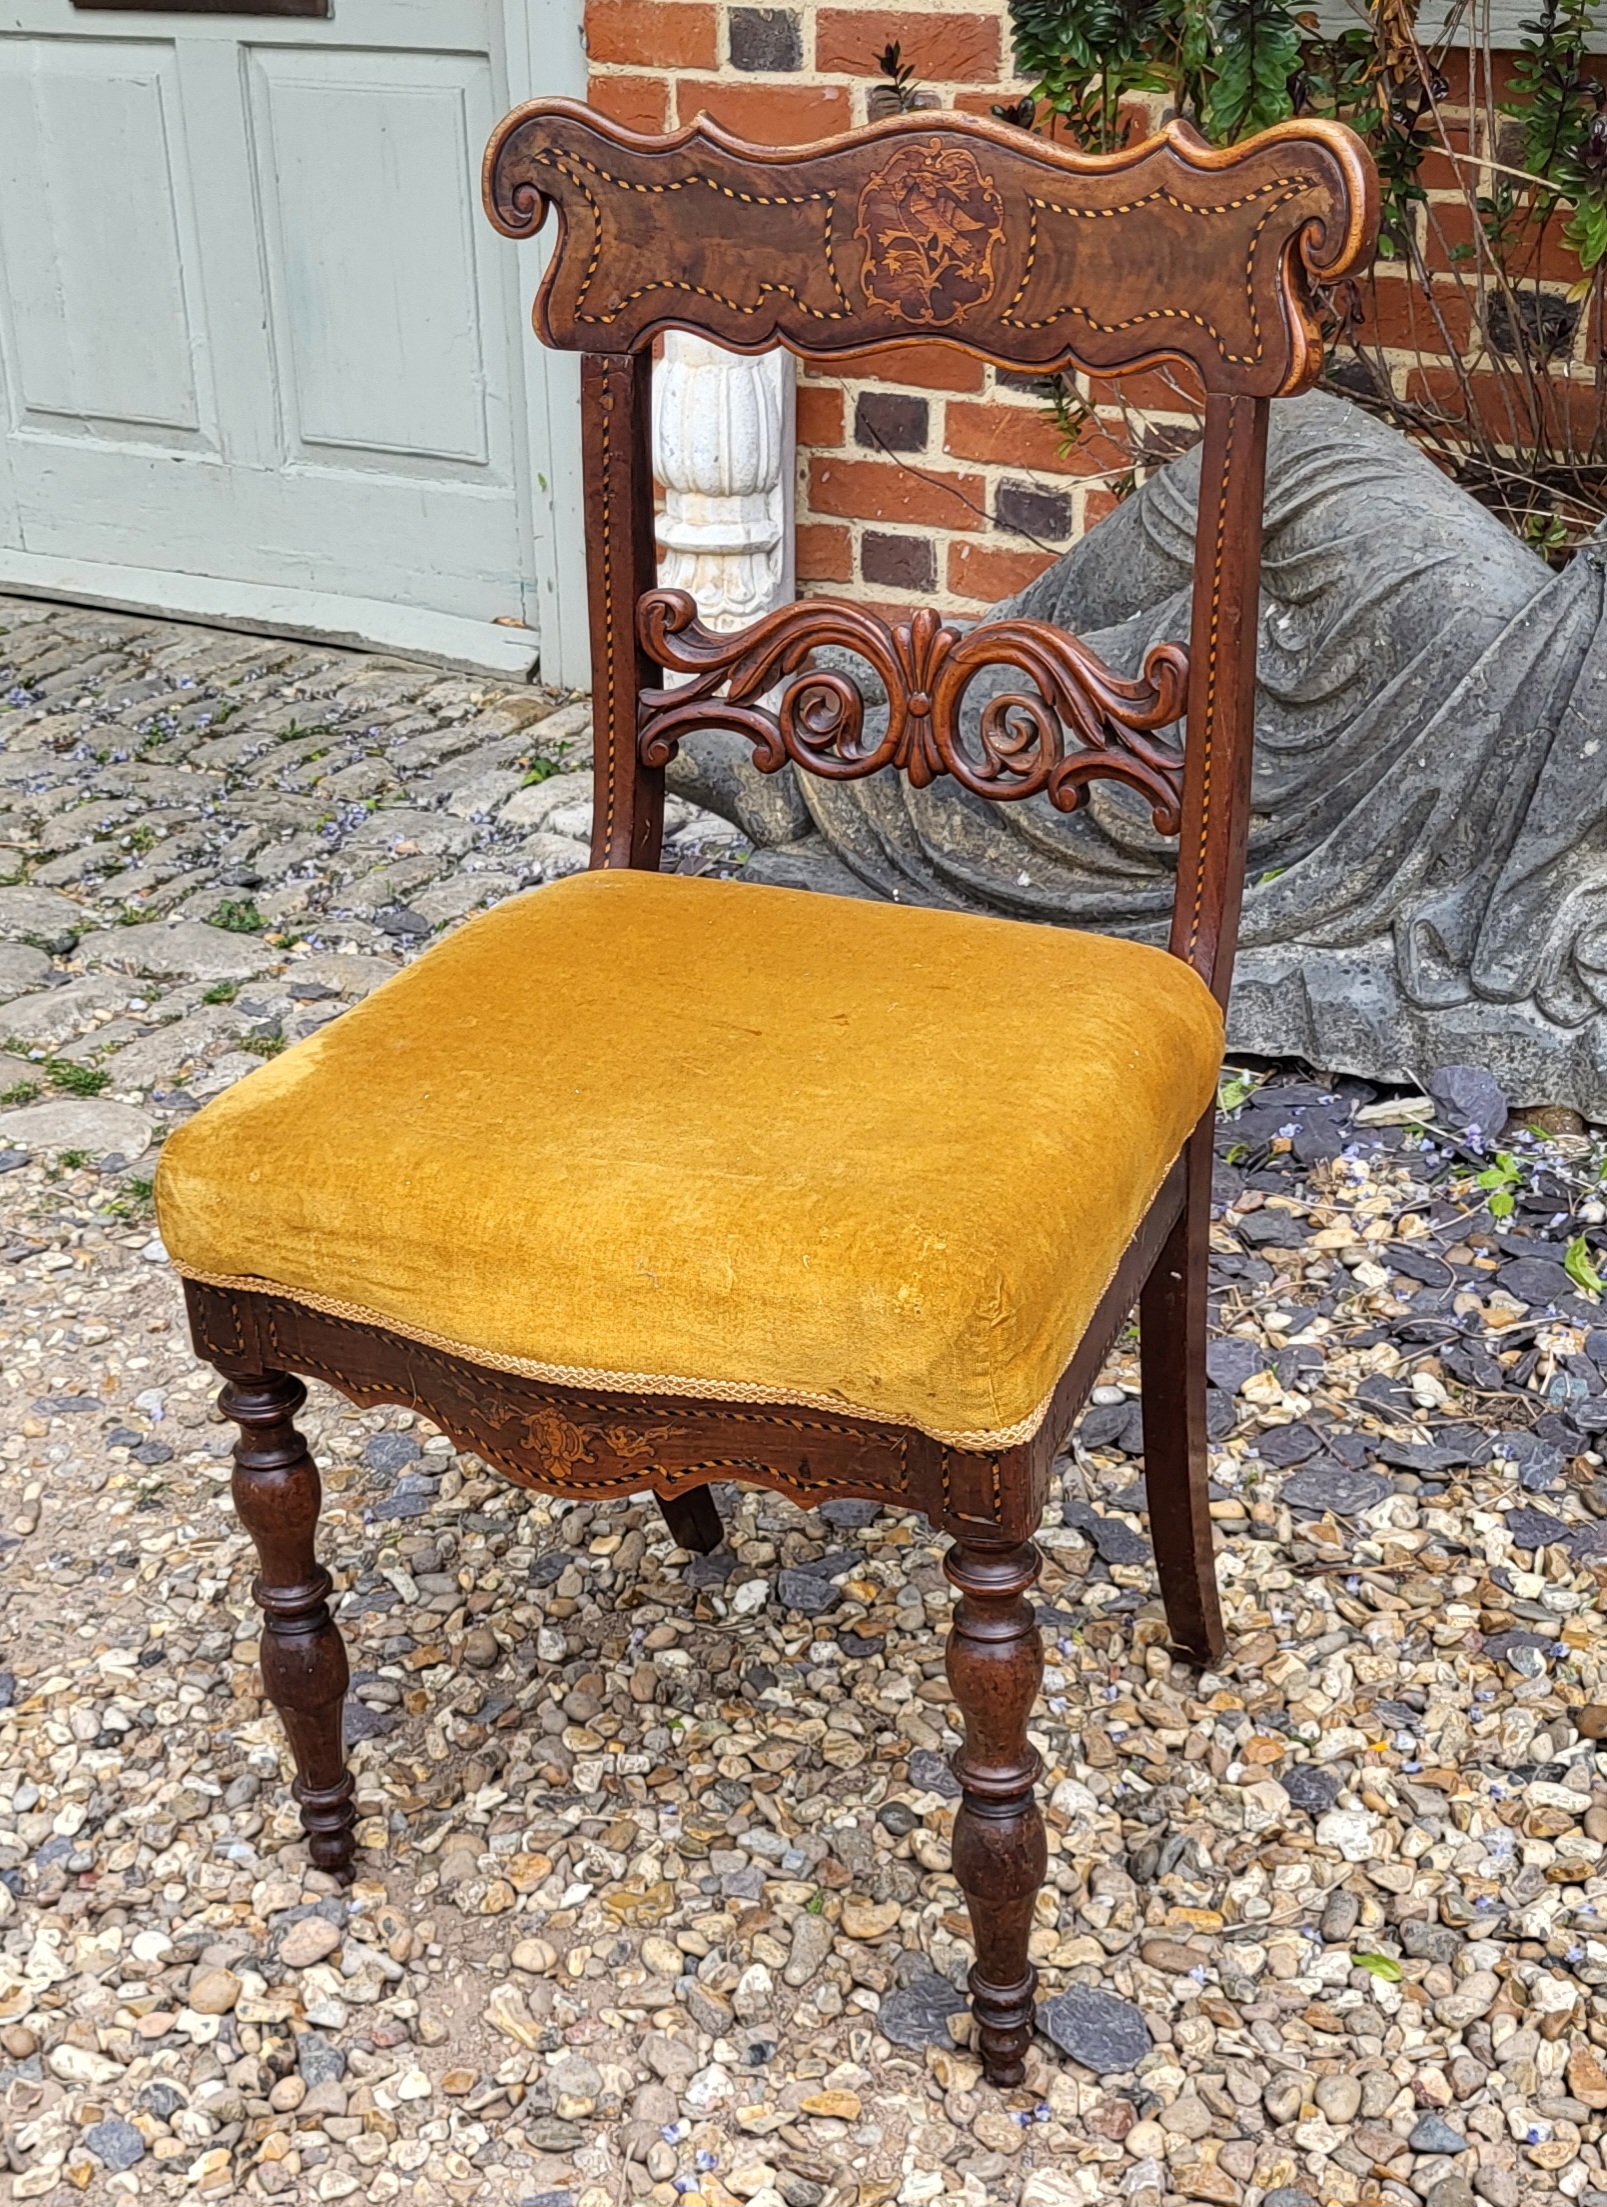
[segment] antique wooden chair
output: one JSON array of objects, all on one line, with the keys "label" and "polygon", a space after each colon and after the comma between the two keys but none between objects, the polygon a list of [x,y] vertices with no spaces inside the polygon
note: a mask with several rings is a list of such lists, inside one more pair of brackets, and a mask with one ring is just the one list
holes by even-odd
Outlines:
[{"label": "antique wooden chair", "polygon": [[[1223,1647],[1207,1508],[1204,1361],[1213,1107],[1241,890],[1250,773],[1261,504],[1269,400],[1311,384],[1321,359],[1312,288],[1361,268],[1375,236],[1375,179],[1361,144],[1340,127],[1295,121],[1222,152],[1184,128],[1100,160],[965,115],[916,113],[809,148],[751,148],[702,121],[670,138],[639,137],[574,103],[544,100],[506,118],[486,152],[486,207],[510,238],[562,217],[536,314],[545,341],[582,352],[596,767],[594,871],[508,901],[459,930],[347,1015],[233,1088],[170,1137],[157,1181],[161,1228],[186,1287],[196,1350],[227,1377],[220,1404],[239,1427],[235,1500],[259,1552],[264,1688],[284,1714],[314,1863],[349,1874],[355,1809],[340,1737],[348,1668],[313,1547],[320,1479],[292,1419],[314,1374],[358,1402],[410,1404],[516,1482],[578,1497],[652,1489],[678,1542],[706,1552],[722,1537],[711,1481],[758,1480],[807,1506],[850,1495],[921,1511],[953,1538],[949,1678],[965,1724],[953,1867],[972,1909],[974,2007],[988,2076],[1018,2082],[1034,2016],[1028,1938],[1046,1857],[1027,1722],[1043,1663],[1030,1592],[1050,1466],[1126,1313],[1140,1304],[1150,1526],[1172,1636],[1201,1661]],[[1121,374],[1171,360],[1207,395],[1191,635],[1121,678],[1070,635],[1025,619],[956,629],[927,607],[893,627],[862,606],[810,597],[731,635],[703,629],[690,597],[656,587],[648,429],[652,339],[674,325],[749,351],[780,343],[817,358],[936,337],[1013,369]],[[738,729],[765,770],[953,777],[978,797],[1075,807],[1096,775],[1127,783],[1180,845],[1170,952],[1079,932],[658,873],[665,762],[696,728]],[[827,644],[861,655],[887,690],[886,731],[872,738],[855,682],[811,656]],[[1004,666],[1022,685],[961,719],[976,674]]]}]

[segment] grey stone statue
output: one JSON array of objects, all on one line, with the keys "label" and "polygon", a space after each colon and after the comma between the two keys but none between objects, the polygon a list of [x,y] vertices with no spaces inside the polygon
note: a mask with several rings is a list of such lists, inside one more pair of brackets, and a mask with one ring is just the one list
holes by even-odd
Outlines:
[{"label": "grey stone statue", "polygon": [[[1272,408],[1249,880],[1229,1026],[1230,1046],[1381,1080],[1423,1082],[1444,1065],[1484,1065],[1517,1103],[1560,1103],[1607,1121],[1607,541],[1589,543],[1557,574],[1404,440],[1341,399],[1315,393]],[[978,910],[1162,941],[1170,908],[1174,846],[1155,835],[1143,802],[1113,783],[1097,782],[1086,809],[1068,818],[1046,803],[985,804],[946,779],[918,791],[890,772],[854,783],[754,771],[740,738],[710,733],[671,766],[675,787],[741,826],[758,846],[747,872],[756,880]],[[1150,644],[1185,637],[1198,456],[1169,465],[1002,611],[1048,619],[1079,633],[1120,673],[1136,673]]]}]

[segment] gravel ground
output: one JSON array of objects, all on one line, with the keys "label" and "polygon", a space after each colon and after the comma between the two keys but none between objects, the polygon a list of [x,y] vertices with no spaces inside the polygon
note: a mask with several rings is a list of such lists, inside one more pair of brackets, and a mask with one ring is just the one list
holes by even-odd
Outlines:
[{"label": "gravel ground", "polygon": [[[1475,1081],[1437,1106],[1263,1068],[1231,1081],[1222,1133],[1212,1358],[1215,1503],[1233,1653],[1205,1676],[1168,1656],[1141,1507],[1135,1340],[1119,1346],[1064,1462],[1043,1590],[1051,1660],[1034,1735],[1046,1759],[1052,1865],[1033,1941],[1047,2000],[1024,2091],[984,2088],[955,1990],[969,1956],[948,1854],[954,1800],[939,1545],[919,1522],[845,1503],[813,1515],[751,1490],[725,1496],[729,1544],[709,1559],[675,1549],[650,1503],[569,1506],[507,1488],[423,1421],[312,1391],[304,1424],[328,1472],[324,1540],[355,1669],[348,1714],[362,1815],[359,1883],[343,1894],[306,1865],[275,1717],[257,1695],[249,1550],[228,1504],[227,1448],[149,1212],[149,1172],[164,1126],[351,999],[474,905],[582,861],[584,718],[571,701],[355,655],[12,602],[0,618],[0,1033],[8,1047],[0,1137],[0,2093],[13,2198],[258,2197],[680,2207],[1217,2201],[1251,2207],[1509,2207],[1554,2195],[1607,2207],[1607,1764],[1600,1588],[1607,1565],[1607,1340],[1593,1285],[1603,1237],[1597,1145],[1457,1131],[1498,1111]],[[687,867],[739,863],[727,832],[682,810],[675,855]]]}]

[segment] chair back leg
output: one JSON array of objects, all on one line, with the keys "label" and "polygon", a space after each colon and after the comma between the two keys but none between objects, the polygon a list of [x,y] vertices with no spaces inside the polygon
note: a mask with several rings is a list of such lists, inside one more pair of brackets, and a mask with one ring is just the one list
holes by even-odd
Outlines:
[{"label": "chair back leg", "polygon": [[723,1524],[710,1488],[706,1485],[690,1488],[676,1495],[655,1497],[666,1525],[679,1546],[693,1553],[710,1554],[719,1547],[724,1537]]},{"label": "chair back leg", "polygon": [[1173,1644],[1202,1665],[1217,1661],[1225,1645],[1209,1512],[1206,1374],[1210,1205],[1215,1108],[1197,1126],[1186,1152],[1185,1204],[1140,1295],[1141,1387],[1149,1521],[1161,1592]]}]

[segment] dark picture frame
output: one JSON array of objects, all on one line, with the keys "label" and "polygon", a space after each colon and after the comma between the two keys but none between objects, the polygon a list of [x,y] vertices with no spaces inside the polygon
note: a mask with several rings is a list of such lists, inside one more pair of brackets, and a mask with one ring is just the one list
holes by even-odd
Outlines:
[{"label": "dark picture frame", "polygon": [[73,7],[80,12],[186,13],[264,17],[329,18],[332,11],[332,0],[72,0]]}]

